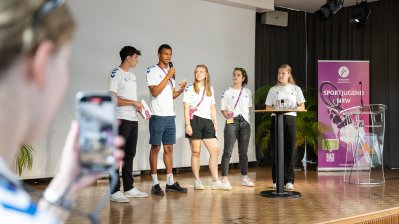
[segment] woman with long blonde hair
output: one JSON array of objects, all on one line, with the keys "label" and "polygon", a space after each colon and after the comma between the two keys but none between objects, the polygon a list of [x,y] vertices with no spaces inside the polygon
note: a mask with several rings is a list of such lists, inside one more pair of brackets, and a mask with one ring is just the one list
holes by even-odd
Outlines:
[{"label": "woman with long blonde hair", "polygon": [[191,159],[192,171],[195,178],[194,187],[195,190],[202,190],[204,187],[200,179],[199,173],[200,167],[200,162],[201,140],[208,150],[210,155],[209,162],[209,168],[212,178],[211,190],[224,190],[224,186],[218,178],[218,157],[220,152],[216,135],[218,128],[214,94],[213,88],[211,85],[210,77],[208,69],[205,65],[196,65],[194,73],[194,81],[192,85],[186,87],[183,100],[184,106],[185,130],[186,136],[189,140],[192,153]]},{"label": "woman with long blonde hair", "polygon": [[[296,85],[292,75],[292,69],[288,64],[284,64],[279,67],[277,77],[277,84],[269,90],[265,104],[267,110],[280,109],[277,107],[283,106],[290,109],[303,110],[305,109],[305,100],[301,88]],[[294,190],[294,152],[296,145],[296,112],[288,112],[283,114],[284,116],[284,181],[285,189],[289,191]],[[276,117],[273,112],[270,132],[271,134],[271,143],[273,150],[275,147],[275,133]],[[273,183],[273,188],[276,188],[276,181],[277,173],[276,163],[273,159],[272,175]],[[272,154],[275,156],[277,151]]]}]

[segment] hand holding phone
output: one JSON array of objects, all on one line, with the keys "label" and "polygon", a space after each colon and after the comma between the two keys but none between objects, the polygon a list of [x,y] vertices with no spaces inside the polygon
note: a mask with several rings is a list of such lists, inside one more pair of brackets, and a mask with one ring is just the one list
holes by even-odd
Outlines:
[{"label": "hand holding phone", "polygon": [[113,141],[117,133],[117,130],[115,114],[116,100],[109,92],[79,92],[76,97],[76,108],[79,125],[79,157],[82,168],[91,171],[99,172],[107,170],[114,166],[115,160],[113,153],[115,148]]}]

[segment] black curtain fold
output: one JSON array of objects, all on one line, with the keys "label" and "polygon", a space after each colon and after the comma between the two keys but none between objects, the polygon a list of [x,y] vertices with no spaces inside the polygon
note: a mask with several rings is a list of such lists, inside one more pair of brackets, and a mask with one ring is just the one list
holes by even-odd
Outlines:
[{"label": "black curtain fold", "polygon": [[[288,27],[279,27],[261,24],[259,13],[256,18],[256,37],[255,64],[256,88],[265,85],[273,85],[276,81],[277,68],[281,64],[287,63],[292,66],[295,80],[300,87],[306,86],[317,89],[317,60],[370,60],[370,104],[379,103],[388,105],[386,113],[386,128],[384,150],[384,163],[390,167],[399,167],[399,149],[397,149],[396,135],[399,131],[399,104],[396,98],[399,94],[399,75],[395,74],[399,71],[399,20],[395,17],[399,16],[399,0],[382,0],[369,3],[372,10],[365,29],[356,29],[348,22],[353,16],[355,6],[343,8],[337,14],[325,21],[320,20],[317,14],[307,13],[284,9],[277,10],[289,12]],[[306,60],[308,66],[306,74]]]}]

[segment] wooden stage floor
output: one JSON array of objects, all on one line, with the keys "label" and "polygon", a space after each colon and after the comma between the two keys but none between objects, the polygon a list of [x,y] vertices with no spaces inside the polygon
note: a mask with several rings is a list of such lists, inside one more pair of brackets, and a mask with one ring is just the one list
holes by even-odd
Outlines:
[{"label": "wooden stage floor", "polygon": [[[271,172],[271,167],[252,167],[249,176],[256,181],[256,187],[250,188],[241,186],[241,177],[238,169],[230,169],[230,180],[234,189],[230,191],[216,191],[207,186],[204,191],[193,190],[193,178],[191,172],[187,171],[176,174],[175,178],[190,191],[186,194],[178,193],[167,193],[165,197],[153,196],[146,198],[132,198],[129,203],[123,203],[107,202],[105,206],[100,213],[100,221],[104,224],[139,223],[312,223],[327,222],[331,220],[369,213],[399,206],[399,170],[385,170],[386,183],[375,187],[343,183],[343,172],[318,172],[314,170],[302,171],[295,171],[296,179],[294,190],[302,193],[302,198],[267,198],[259,196],[260,191],[272,189]],[[107,179],[101,179],[94,185],[86,189],[78,198],[76,208],[86,212],[94,208],[103,194],[109,191]],[[135,176],[135,186],[150,194],[151,188],[151,180],[149,175]],[[90,223],[88,219],[77,212],[73,212],[68,222],[77,224]],[[200,172],[204,185],[210,185],[210,173],[206,170]],[[165,175],[160,174],[159,179],[164,190]],[[37,190],[42,187],[34,186]]]}]

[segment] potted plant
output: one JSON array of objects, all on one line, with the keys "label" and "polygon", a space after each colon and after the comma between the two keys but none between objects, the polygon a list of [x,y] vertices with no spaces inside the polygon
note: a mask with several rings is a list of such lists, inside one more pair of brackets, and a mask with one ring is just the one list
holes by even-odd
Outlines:
[{"label": "potted plant", "polygon": [[32,146],[28,144],[23,144],[20,148],[17,155],[16,164],[16,169],[19,176],[22,174],[23,170],[31,170],[33,162],[33,158],[34,150]]}]

